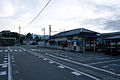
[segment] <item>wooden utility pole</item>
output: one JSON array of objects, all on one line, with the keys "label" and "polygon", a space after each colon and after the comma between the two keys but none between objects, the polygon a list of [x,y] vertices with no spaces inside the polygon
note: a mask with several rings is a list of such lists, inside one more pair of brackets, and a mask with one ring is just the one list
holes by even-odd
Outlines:
[{"label": "wooden utility pole", "polygon": [[19,46],[20,44],[20,31],[21,27],[19,25]]}]

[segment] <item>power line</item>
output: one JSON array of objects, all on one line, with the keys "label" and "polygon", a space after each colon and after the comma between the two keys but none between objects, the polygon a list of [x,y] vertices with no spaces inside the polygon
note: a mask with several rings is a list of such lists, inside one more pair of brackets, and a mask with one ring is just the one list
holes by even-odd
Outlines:
[{"label": "power line", "polygon": [[43,11],[48,5],[51,1],[52,0],[49,0],[47,3],[42,9],[35,17],[32,21],[22,28],[25,28],[29,26],[29,25],[33,23],[31,22],[34,22],[36,18],[37,20],[37,18]]}]

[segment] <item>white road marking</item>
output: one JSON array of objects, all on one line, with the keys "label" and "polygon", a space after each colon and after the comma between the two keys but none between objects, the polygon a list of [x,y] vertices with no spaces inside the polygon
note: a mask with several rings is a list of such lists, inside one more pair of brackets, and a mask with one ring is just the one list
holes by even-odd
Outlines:
[{"label": "white road marking", "polygon": [[1,73],[0,71],[0,75],[3,75],[1,76],[6,75],[7,75],[7,72],[6,71],[2,71]]},{"label": "white road marking", "polygon": [[47,60],[47,58],[42,59],[45,60]]},{"label": "white road marking", "polygon": [[53,61],[49,61],[50,64],[51,62],[51,64],[55,62]]},{"label": "white road marking", "polygon": [[101,68],[106,68],[110,66],[104,66]]},{"label": "white road marking", "polygon": [[7,61],[2,61],[5,63],[7,63]]},{"label": "white road marking", "polygon": [[5,58],[9,57],[7,56],[6,54]]},{"label": "white road marking", "polygon": [[21,52],[23,50],[18,50]]},{"label": "white road marking", "polygon": [[5,57],[4,60],[5,60],[9,59]]},{"label": "white road marking", "polygon": [[61,66],[57,66],[62,69],[65,68],[63,65],[59,65]]},{"label": "white road marking", "polygon": [[[73,72],[77,72],[86,76],[91,78],[95,80],[102,80],[98,78],[88,74],[77,70],[68,66],[65,65],[63,66],[69,69],[75,71]],[[55,61],[53,62],[60,65],[64,65]],[[45,59],[48,59],[46,58],[42,57]]]},{"label": "white road marking", "polygon": [[[12,71],[10,58],[10,53],[8,51],[8,80],[12,80]],[[9,50],[9,47],[8,48]]]},{"label": "white road marking", "polygon": [[72,74],[73,74],[77,76],[83,75],[77,72],[72,72]]},{"label": "white road marking", "polygon": [[3,50],[0,50],[0,52],[3,52]]},{"label": "white road marking", "polygon": [[26,51],[24,48],[23,51]]},{"label": "white road marking", "polygon": [[3,63],[5,64],[0,64],[0,66],[2,66],[6,64],[7,65],[9,63]]},{"label": "white road marking", "polygon": [[110,74],[115,75],[120,77],[120,75],[115,73],[114,72],[103,69],[99,68],[86,64],[81,63],[74,61],[62,58],[48,54],[46,52],[46,55],[51,56],[55,58],[63,60],[69,62],[80,65],[88,67],[94,69],[101,71],[106,72]]},{"label": "white road marking", "polygon": [[[77,70],[68,66],[65,65],[63,66],[69,69],[75,71],[73,72],[77,72],[84,75],[96,80],[102,80],[98,78],[88,74]],[[56,62],[55,61],[56,64],[63,65],[63,64]]]},{"label": "white road marking", "polygon": [[2,65],[3,68],[6,68],[7,66],[7,64]]},{"label": "white road marking", "polygon": [[116,59],[118,60],[112,60],[99,62],[93,63],[88,64],[90,65],[101,64],[111,62],[120,61],[120,59]]},{"label": "white road marking", "polygon": [[12,62],[15,62],[15,60],[12,60]]},{"label": "white road marking", "polygon": [[14,58],[15,57],[11,57],[12,61]]},{"label": "white road marking", "polygon": [[13,50],[16,51],[18,50]]},{"label": "white road marking", "polygon": [[5,52],[8,52],[8,50],[5,50]]},{"label": "white road marking", "polygon": [[14,50],[9,50],[12,52]]}]

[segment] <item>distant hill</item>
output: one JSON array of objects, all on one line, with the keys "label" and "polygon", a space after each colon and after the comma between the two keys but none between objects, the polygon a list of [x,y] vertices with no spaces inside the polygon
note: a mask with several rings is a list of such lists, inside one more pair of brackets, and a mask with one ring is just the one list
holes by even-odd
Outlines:
[{"label": "distant hill", "polygon": [[[34,40],[36,36],[39,36],[39,39],[41,36],[42,41],[44,39],[44,35],[33,34],[33,38]],[[49,39],[49,35],[45,35],[45,39]]]}]

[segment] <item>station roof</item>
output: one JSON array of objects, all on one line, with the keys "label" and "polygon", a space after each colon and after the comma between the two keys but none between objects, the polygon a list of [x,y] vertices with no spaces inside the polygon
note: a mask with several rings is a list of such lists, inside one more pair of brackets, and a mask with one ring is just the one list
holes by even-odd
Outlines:
[{"label": "station roof", "polygon": [[113,32],[111,33],[103,33],[99,35],[101,36],[109,36],[120,35],[120,32]]},{"label": "station roof", "polygon": [[106,39],[112,40],[113,39],[120,39],[120,35],[118,35],[114,36],[105,38]]},{"label": "station roof", "polygon": [[82,28],[78,28],[78,29],[69,30],[67,31],[61,32],[55,35],[51,36],[51,38],[60,37],[66,36],[77,35],[81,33],[96,34],[100,34],[98,33],[97,32],[86,29]]}]

